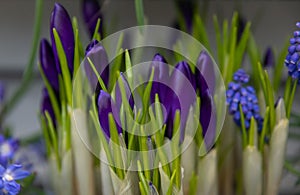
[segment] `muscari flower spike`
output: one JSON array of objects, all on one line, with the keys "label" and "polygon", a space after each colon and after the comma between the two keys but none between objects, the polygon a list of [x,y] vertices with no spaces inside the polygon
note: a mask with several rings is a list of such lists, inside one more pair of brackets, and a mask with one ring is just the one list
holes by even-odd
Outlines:
[{"label": "muscari flower spike", "polygon": [[23,169],[21,164],[12,164],[5,168],[5,166],[0,165],[0,194],[6,195],[6,194],[10,195],[14,195],[19,193],[21,188],[20,184],[17,183],[16,180],[20,180],[25,178],[29,176],[30,174],[30,172]]},{"label": "muscari flower spike", "polygon": [[[298,79],[298,85],[300,82],[300,59],[300,31],[298,30],[299,31],[295,31],[294,34],[293,38],[290,39],[290,45],[288,49],[288,53],[285,59],[285,65],[288,69],[288,72],[290,76],[294,79]],[[297,22],[296,25],[299,29],[300,27],[300,22]]]},{"label": "muscari flower spike", "polygon": [[19,143],[18,140],[11,138],[6,138],[2,135],[0,135],[0,163],[2,166],[6,166],[6,164],[10,161],[8,160],[12,160],[15,154],[19,147]]},{"label": "muscari flower spike", "polygon": [[260,115],[258,101],[255,90],[253,87],[248,85],[249,80],[249,76],[243,69],[239,69],[234,75],[233,77],[233,81],[228,84],[228,90],[226,91],[227,103],[229,108],[229,112],[234,118],[235,123],[239,126],[241,126],[241,117],[240,112],[239,105],[241,105],[243,114],[244,114],[245,124],[244,124],[247,130],[250,126],[250,122],[252,117],[256,120],[258,127],[259,130],[263,129],[262,128],[263,123],[263,119]]}]

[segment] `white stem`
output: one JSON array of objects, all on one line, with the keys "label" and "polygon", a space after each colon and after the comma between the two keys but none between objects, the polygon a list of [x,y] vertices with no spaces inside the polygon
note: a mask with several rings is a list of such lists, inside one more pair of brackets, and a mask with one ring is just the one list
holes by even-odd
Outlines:
[{"label": "white stem", "polygon": [[216,149],[213,149],[209,152],[203,157],[198,161],[198,187],[197,194],[206,195],[217,195],[218,193],[218,185],[217,166],[217,154]]},{"label": "white stem", "polygon": [[74,161],[75,169],[75,174],[77,186],[77,194],[80,195],[86,195],[84,194],[95,195],[95,186],[94,182],[95,180],[93,168],[93,159],[91,154],[83,142],[83,139],[85,142],[89,142],[88,131],[87,127],[86,116],[84,112],[79,109],[75,109],[71,114],[71,123],[72,145]]},{"label": "white stem", "polygon": [[278,192],[278,190],[281,178],[284,163],[286,146],[287,139],[288,133],[288,125],[289,121],[286,119],[282,119],[275,127],[271,136],[270,142],[270,146],[267,170],[267,183],[266,194],[271,195],[276,195]]},{"label": "white stem", "polygon": [[263,172],[262,171],[262,155],[257,149],[257,147],[253,146],[248,146],[244,149],[243,154],[243,179],[245,194],[248,195],[261,195],[262,193]]}]

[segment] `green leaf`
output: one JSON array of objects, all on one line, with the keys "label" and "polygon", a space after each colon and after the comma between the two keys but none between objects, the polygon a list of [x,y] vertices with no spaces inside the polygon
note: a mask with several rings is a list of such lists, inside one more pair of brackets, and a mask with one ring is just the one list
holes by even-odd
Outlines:
[{"label": "green leaf", "polygon": [[267,107],[265,113],[263,126],[260,137],[259,143],[259,147],[260,151],[262,151],[263,153],[264,149],[265,137],[266,135],[269,122],[270,115],[269,114],[270,110],[269,107]]},{"label": "green leaf", "polygon": [[257,124],[256,123],[254,117],[251,117],[251,119],[249,131],[249,140],[248,145],[253,146],[255,146],[255,136],[256,132],[255,131],[257,130],[256,127]]},{"label": "green leaf", "polygon": [[71,75],[70,71],[68,67],[68,64],[64,50],[59,36],[55,28],[52,28],[55,41],[55,45],[57,50],[58,55],[63,78],[65,89],[66,90],[65,92],[67,99],[68,104],[71,105],[72,103],[72,86]]},{"label": "green leaf", "polygon": [[278,57],[276,61],[276,64],[274,72],[273,86],[275,91],[278,91],[280,86],[283,71],[284,64],[285,58],[287,54],[288,51],[289,41],[286,41],[286,42]]},{"label": "green leaf", "polygon": [[115,122],[114,117],[111,112],[110,114],[109,112],[109,128],[111,139],[112,144],[112,148],[114,156],[114,160],[116,167],[116,174],[117,174],[119,178],[123,180],[125,176],[124,170],[122,168],[124,167],[122,158],[119,140],[119,136],[117,128]]},{"label": "green leaf", "polygon": [[96,25],[92,39],[95,40],[99,41],[100,43],[101,39],[101,36],[99,32],[98,32],[100,27],[100,23],[101,21],[99,17],[97,20],[97,21]]},{"label": "green leaf", "polygon": [[250,28],[251,24],[252,23],[248,22],[243,32],[240,40],[236,49],[235,66],[236,64],[235,70],[242,65],[242,61],[245,53],[246,48],[250,34]]},{"label": "green leaf", "polygon": [[96,69],[94,64],[88,56],[87,59],[90,65],[98,79],[98,81],[103,91],[104,90],[106,92],[108,91],[101,77]]},{"label": "green leaf", "polygon": [[248,145],[247,134],[246,128],[245,126],[245,122],[244,115],[241,104],[239,104],[239,108],[241,119],[241,124],[242,134],[243,148],[244,148]]},{"label": "green leaf", "polygon": [[49,95],[50,100],[52,107],[54,111],[55,117],[59,125],[60,123],[61,125],[61,118],[59,106],[57,98],[55,93],[51,86],[42,69],[40,64],[39,62],[38,66],[43,80]]},{"label": "green leaf", "polygon": [[138,169],[138,174],[140,181],[142,185],[142,189],[143,188],[145,193],[148,194],[149,194],[149,186],[144,175],[142,171],[143,170],[141,164],[141,163],[138,159],[137,163]]},{"label": "green leaf", "polygon": [[197,173],[196,175],[194,171],[190,180],[189,190],[189,194],[192,195],[196,195],[197,193],[198,178]]},{"label": "green leaf", "polygon": [[144,15],[143,4],[143,0],[135,0],[135,8],[137,20],[137,24],[140,26],[143,26],[145,22]]}]

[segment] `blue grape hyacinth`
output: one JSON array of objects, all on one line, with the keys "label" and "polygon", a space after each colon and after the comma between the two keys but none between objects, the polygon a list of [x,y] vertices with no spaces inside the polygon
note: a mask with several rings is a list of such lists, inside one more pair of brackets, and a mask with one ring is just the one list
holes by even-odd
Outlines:
[{"label": "blue grape hyacinth", "polygon": [[[299,30],[294,32],[293,38],[290,39],[290,45],[288,49],[288,53],[285,59],[285,65],[288,69],[288,72],[290,76],[294,79],[298,79],[298,85],[300,82],[299,80],[300,76],[300,36],[300,32]],[[300,27],[300,22],[297,22],[296,25],[299,29]]]},{"label": "blue grape hyacinth", "polygon": [[248,74],[242,69],[240,69],[234,74],[233,79],[235,81],[233,81],[228,84],[228,90],[226,91],[227,103],[229,108],[229,112],[234,118],[235,123],[239,126],[241,126],[241,114],[239,109],[239,105],[241,105],[242,111],[244,115],[245,123],[246,124],[244,124],[247,130],[250,126],[250,121],[253,116],[256,121],[258,126],[258,130],[262,130],[263,119],[260,115],[258,101],[255,90],[253,87],[248,85],[249,80],[250,78]]}]

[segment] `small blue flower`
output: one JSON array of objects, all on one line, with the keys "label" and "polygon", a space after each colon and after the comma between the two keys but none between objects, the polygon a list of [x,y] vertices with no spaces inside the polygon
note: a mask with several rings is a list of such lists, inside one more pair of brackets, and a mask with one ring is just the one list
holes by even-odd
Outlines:
[{"label": "small blue flower", "polygon": [[[300,82],[299,80],[300,76],[300,36],[300,31],[295,31],[294,34],[293,38],[290,39],[290,45],[288,49],[288,53],[285,59],[285,65],[288,69],[288,72],[290,76],[294,79],[298,79],[298,85]],[[297,22],[296,26],[299,28],[300,28],[300,22]]]},{"label": "small blue flower", "polygon": [[29,176],[30,174],[31,173],[27,171],[23,169],[22,170],[22,165],[18,164],[11,164],[13,165],[9,165],[6,169],[4,166],[0,165],[0,194],[3,194],[14,195],[19,193],[20,189],[21,186],[14,180],[20,180],[25,178]]},{"label": "small blue flower", "polygon": [[0,164],[3,166],[5,166],[9,160],[11,160],[14,156],[14,155],[17,150],[19,146],[18,140],[11,138],[6,139],[4,136],[0,135]]},{"label": "small blue flower", "polygon": [[233,79],[234,81],[229,83],[228,86],[228,90],[226,91],[227,103],[229,108],[229,112],[234,118],[235,123],[240,126],[241,126],[241,117],[239,107],[239,105],[241,105],[243,114],[244,114],[245,124],[246,129],[250,128],[250,123],[252,116],[256,120],[258,127],[259,131],[260,130],[262,129],[263,119],[260,115],[258,101],[255,90],[252,86],[248,86],[247,83],[248,83],[250,78],[248,74],[244,71],[244,70],[240,69],[234,74]]}]

